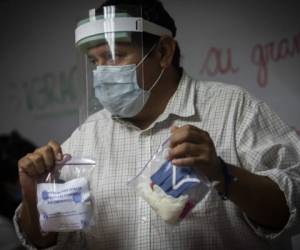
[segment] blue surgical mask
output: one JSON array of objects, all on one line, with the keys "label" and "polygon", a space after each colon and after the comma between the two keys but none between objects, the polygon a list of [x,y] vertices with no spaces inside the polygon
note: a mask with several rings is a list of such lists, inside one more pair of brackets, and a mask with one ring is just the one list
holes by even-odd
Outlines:
[{"label": "blue surgical mask", "polygon": [[155,82],[149,90],[145,90],[139,87],[137,79],[137,73],[136,69],[145,59],[149,54],[149,52],[141,61],[138,65],[132,64],[128,65],[114,66],[98,66],[93,72],[94,77],[94,81],[95,95],[104,108],[108,110],[111,114],[118,117],[127,118],[133,117],[139,113],[143,108],[148,100],[150,96],[151,91],[156,85],[159,81],[164,71],[164,68]]}]

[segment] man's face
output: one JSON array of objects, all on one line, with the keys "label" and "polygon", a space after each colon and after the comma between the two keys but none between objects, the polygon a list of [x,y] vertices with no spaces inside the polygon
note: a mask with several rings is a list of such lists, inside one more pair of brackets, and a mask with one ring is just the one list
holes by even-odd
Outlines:
[{"label": "man's face", "polygon": [[131,64],[135,64],[139,62],[141,60],[142,56],[142,51],[138,47],[131,45],[128,43],[116,43],[112,46],[107,45],[109,44],[103,44],[95,47],[88,50],[88,56],[90,60],[91,63],[97,66],[105,66],[110,65],[117,66]]},{"label": "man's face", "polygon": [[[144,56],[142,48],[132,44],[126,43],[115,43],[113,49],[110,49],[110,46],[107,44],[100,45],[96,47],[89,49],[87,54],[90,61],[94,66],[109,66],[107,65],[115,66],[119,66],[133,64],[137,65],[142,61]],[[155,56],[155,50],[137,67],[137,74],[139,87],[145,89],[149,89],[155,81],[160,72],[159,61]]]}]

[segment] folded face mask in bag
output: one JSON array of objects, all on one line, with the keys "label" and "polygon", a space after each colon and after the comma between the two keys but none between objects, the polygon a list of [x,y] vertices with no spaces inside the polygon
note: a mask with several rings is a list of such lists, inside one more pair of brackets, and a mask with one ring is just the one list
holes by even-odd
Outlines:
[{"label": "folded face mask in bag", "polygon": [[62,161],[57,163],[53,171],[43,180],[37,185],[37,206],[39,214],[40,226],[42,232],[68,232],[86,229],[92,225],[93,221],[94,208],[93,205],[93,197],[90,188],[89,180],[95,167],[95,162],[89,159],[75,158],[65,154]]},{"label": "folded face mask in bag", "polygon": [[152,208],[163,220],[169,224],[176,224],[186,217],[189,212],[206,196],[211,186],[208,180],[203,176],[196,175],[194,170],[189,167],[178,167],[172,164],[170,161],[166,160],[166,154],[169,148],[168,146],[169,140],[167,140],[160,146],[158,150],[138,175],[129,182],[129,184]]}]

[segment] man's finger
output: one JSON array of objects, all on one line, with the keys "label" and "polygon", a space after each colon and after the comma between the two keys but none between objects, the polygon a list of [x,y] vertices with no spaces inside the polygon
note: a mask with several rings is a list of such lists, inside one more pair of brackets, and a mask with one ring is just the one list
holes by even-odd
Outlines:
[{"label": "man's finger", "polygon": [[34,165],[35,171],[37,174],[38,175],[40,175],[44,173],[47,169],[42,156],[40,154],[35,153],[31,154],[30,154],[26,157],[31,160],[31,161]]},{"label": "man's finger", "polygon": [[181,158],[172,160],[172,164],[176,166],[192,167],[196,165],[197,161],[196,157],[187,157],[185,158]]},{"label": "man's finger", "polygon": [[62,150],[60,144],[59,144],[55,141],[54,140],[50,140],[48,143],[48,144],[53,150],[55,157],[56,160],[62,160],[63,156]]},{"label": "man's finger", "polygon": [[199,156],[202,154],[208,153],[207,152],[207,146],[203,145],[196,144],[192,143],[182,143],[169,150],[169,152],[168,159],[171,160],[178,158],[182,158],[194,156]]},{"label": "man's finger", "polygon": [[206,132],[189,125],[181,127],[171,134],[170,139],[170,146],[171,148],[174,147],[179,144],[186,142],[198,144],[205,142],[208,142],[209,138],[207,135],[208,135]]},{"label": "man's finger", "polygon": [[34,163],[30,160],[29,155],[31,154],[27,154],[27,155],[19,160],[18,164],[19,168],[19,172],[23,172],[29,176],[34,177],[32,176],[36,176],[39,174],[36,171]]},{"label": "man's finger", "polygon": [[173,125],[172,127],[171,125],[170,132],[173,133],[178,129],[180,128],[180,127]]},{"label": "man's finger", "polygon": [[36,150],[35,153],[42,155],[45,165],[46,169],[50,170],[55,164],[55,154],[53,150],[49,145],[46,145]]}]

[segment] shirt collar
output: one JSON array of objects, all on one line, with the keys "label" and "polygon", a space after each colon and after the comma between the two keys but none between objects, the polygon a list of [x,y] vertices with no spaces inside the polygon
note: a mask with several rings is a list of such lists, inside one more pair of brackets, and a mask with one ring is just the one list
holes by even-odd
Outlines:
[{"label": "shirt collar", "polygon": [[160,115],[156,122],[159,122],[165,120],[172,114],[182,118],[189,117],[195,115],[195,85],[192,79],[184,72],[183,73],[177,89],[173,96],[171,98],[163,113]]}]

